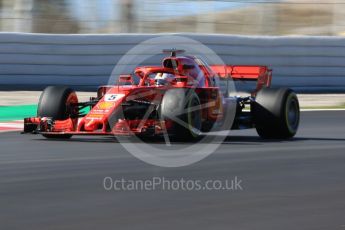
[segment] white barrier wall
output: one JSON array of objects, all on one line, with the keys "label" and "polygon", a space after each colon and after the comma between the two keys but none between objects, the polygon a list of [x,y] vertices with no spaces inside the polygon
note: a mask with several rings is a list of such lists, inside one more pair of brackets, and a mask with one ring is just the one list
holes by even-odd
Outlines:
[{"label": "white barrier wall", "polygon": [[[115,35],[56,35],[38,34],[0,33],[0,89],[29,89],[42,88],[47,85],[62,84],[71,85],[78,88],[95,88],[99,85],[107,83],[113,69],[122,56],[135,45],[150,38],[161,36],[164,34],[156,35],[123,34]],[[173,34],[179,36],[184,36],[198,41],[210,48],[221,57],[226,64],[252,65],[267,65],[273,69],[273,85],[291,87],[300,91],[345,91],[345,38],[337,37],[266,37],[215,35]],[[158,64],[159,58],[164,56],[156,56],[146,60],[143,64]],[[175,43],[167,48],[178,47]]]}]

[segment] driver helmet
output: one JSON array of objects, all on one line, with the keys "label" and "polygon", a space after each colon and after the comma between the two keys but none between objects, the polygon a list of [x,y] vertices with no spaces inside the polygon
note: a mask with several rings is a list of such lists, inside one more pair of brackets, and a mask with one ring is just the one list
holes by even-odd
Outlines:
[{"label": "driver helmet", "polygon": [[157,75],[155,77],[155,84],[158,85],[166,85],[170,84],[173,80],[174,79],[174,75],[169,73],[157,73]]}]

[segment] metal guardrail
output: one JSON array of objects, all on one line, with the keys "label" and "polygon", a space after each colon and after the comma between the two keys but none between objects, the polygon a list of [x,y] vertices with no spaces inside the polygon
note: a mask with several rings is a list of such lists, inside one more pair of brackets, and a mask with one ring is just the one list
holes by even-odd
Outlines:
[{"label": "metal guardrail", "polygon": [[[93,89],[102,84],[106,84],[114,67],[123,56],[132,48],[139,43],[151,38],[168,35],[184,36],[200,42],[215,52],[226,64],[245,65],[267,65],[273,69],[273,86],[282,87],[282,86],[291,87],[298,91],[331,92],[345,92],[345,38],[339,37],[267,37],[195,34],[127,34],[105,35],[60,35],[13,33],[0,33],[0,89],[41,89],[48,85],[61,84],[71,85],[79,89]],[[146,60],[141,64],[156,64],[163,55],[157,55]]]}]

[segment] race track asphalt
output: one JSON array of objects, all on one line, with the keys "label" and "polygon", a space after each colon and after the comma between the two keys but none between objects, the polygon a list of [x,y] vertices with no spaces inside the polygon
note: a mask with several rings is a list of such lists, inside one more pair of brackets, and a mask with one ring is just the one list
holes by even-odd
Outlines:
[{"label": "race track asphalt", "polygon": [[[110,138],[98,137],[77,137],[67,141],[58,141],[46,140],[39,136],[12,133],[0,133],[0,230],[21,229],[69,229],[73,230],[86,229],[208,229],[249,229],[300,229],[345,230],[345,111],[302,112],[300,131],[294,140],[286,141],[261,141],[253,130],[233,132],[220,146],[216,152],[205,159],[192,165],[178,168],[164,168],[147,164],[135,158],[120,145]],[[225,180],[237,177],[242,180],[242,190],[232,191],[164,191],[160,190],[148,191],[106,191],[103,187],[103,179],[108,176],[119,179],[124,178],[137,180],[164,177],[170,180],[183,178],[193,180],[205,180],[210,179]]]}]

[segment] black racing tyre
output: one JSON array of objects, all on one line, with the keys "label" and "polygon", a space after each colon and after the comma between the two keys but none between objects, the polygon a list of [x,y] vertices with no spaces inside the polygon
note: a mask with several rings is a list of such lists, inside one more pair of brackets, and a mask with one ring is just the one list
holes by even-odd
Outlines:
[{"label": "black racing tyre", "polygon": [[[70,104],[73,103],[78,103],[78,99],[75,91],[70,88],[63,86],[49,86],[43,91],[40,97],[38,105],[37,114],[38,117],[48,117],[54,120],[63,120],[72,117],[74,123],[76,127],[77,124],[77,118],[75,115],[78,113],[77,108],[71,109]],[[64,135],[59,135],[51,134],[53,135],[45,134],[43,136],[47,138],[55,138],[66,139],[71,137],[73,135],[62,134]]]},{"label": "black racing tyre", "polygon": [[274,89],[268,88],[264,88],[258,92],[256,96],[255,101],[251,103],[251,111],[256,129],[259,136],[265,139],[285,139],[292,138],[297,132],[299,124],[300,116],[300,111],[299,102],[297,97],[293,90],[285,88]]},{"label": "black racing tyre", "polygon": [[200,138],[201,135],[202,117],[200,100],[198,96],[193,90],[180,88],[181,89],[171,89],[166,92],[163,97],[160,108],[160,118],[164,120],[171,120],[173,123],[173,132],[175,139],[182,141],[194,141]]}]

